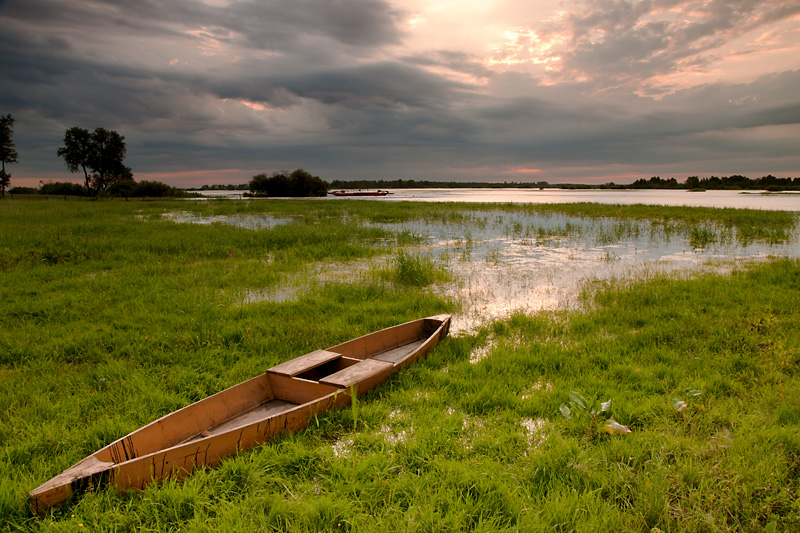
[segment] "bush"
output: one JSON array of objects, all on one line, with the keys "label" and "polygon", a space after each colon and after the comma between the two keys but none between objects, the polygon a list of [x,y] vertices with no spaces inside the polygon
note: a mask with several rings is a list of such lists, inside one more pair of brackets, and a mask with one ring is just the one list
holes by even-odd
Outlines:
[{"label": "bush", "polygon": [[328,183],[302,169],[298,169],[289,174],[285,171],[273,173],[270,177],[263,173],[254,176],[249,183],[249,191],[256,196],[279,197],[324,197],[327,193]]},{"label": "bush", "polygon": [[45,195],[64,196],[86,196],[87,192],[85,188],[78,184],[70,182],[48,182],[46,183],[42,183],[39,189],[39,194]]},{"label": "bush", "polygon": [[180,196],[182,192],[164,183],[156,181],[145,181],[147,180],[138,182],[134,185],[131,196],[138,197],[163,197]]},{"label": "bush", "polygon": [[17,186],[8,190],[8,194],[38,194],[39,191],[35,188],[29,187],[23,187]]},{"label": "bush", "polygon": [[119,181],[111,185],[106,189],[105,193],[110,196],[119,197],[128,197],[133,195],[132,193],[136,184],[133,179],[127,180]]},{"label": "bush", "polygon": [[116,197],[135,197],[139,198],[144,197],[156,198],[167,197],[184,197],[189,195],[184,190],[173,187],[161,182],[145,180],[137,182],[132,179],[118,182],[112,185],[105,191],[108,195]]}]

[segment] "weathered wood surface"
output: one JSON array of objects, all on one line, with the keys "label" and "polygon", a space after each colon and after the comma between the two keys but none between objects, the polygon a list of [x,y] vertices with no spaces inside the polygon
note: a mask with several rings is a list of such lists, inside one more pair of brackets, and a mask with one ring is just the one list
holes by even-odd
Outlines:
[{"label": "weathered wood surface", "polygon": [[38,514],[42,514],[51,506],[63,503],[74,493],[80,493],[94,485],[113,485],[120,489],[142,489],[149,483],[171,477],[180,479],[199,466],[216,466],[223,457],[267,441],[285,432],[295,432],[305,427],[312,416],[331,408],[344,406],[350,402],[349,393],[333,387],[322,385],[328,394],[301,405],[289,404],[289,408],[259,420],[248,421],[217,431],[213,428],[205,435],[199,434],[177,445],[119,462],[102,462],[96,457],[109,455],[108,450],[121,441],[116,442],[77,464],[34,490],[29,497],[31,508]]},{"label": "weathered wood surface", "polygon": [[387,362],[370,359],[366,359],[354,365],[337,372],[319,381],[322,383],[346,389],[348,389],[353,386],[359,386],[358,394],[362,394],[376,385],[385,381],[394,369],[394,365]]},{"label": "weathered wood surface", "polygon": [[341,354],[324,350],[317,350],[283,363],[271,368],[269,372],[290,377],[293,377],[304,372],[339,358],[343,356]]},{"label": "weathered wood surface", "polygon": [[410,354],[421,347],[424,343],[426,339],[421,339],[407,344],[389,349],[375,354],[370,357],[371,359],[388,362],[394,364],[398,363],[404,359]]},{"label": "weathered wood surface", "polygon": [[421,358],[448,333],[450,315],[439,315],[388,328],[330,348],[309,353],[271,368],[265,373],[167,415],[110,444],[34,489],[29,496],[29,504],[33,512],[41,515],[91,486],[114,486],[120,489],[142,489],[146,485],[169,477],[182,478],[199,466],[216,466],[224,457],[267,441],[285,432],[295,432],[305,427],[313,416],[325,410],[350,404],[351,389],[359,396],[382,383],[396,370]]}]

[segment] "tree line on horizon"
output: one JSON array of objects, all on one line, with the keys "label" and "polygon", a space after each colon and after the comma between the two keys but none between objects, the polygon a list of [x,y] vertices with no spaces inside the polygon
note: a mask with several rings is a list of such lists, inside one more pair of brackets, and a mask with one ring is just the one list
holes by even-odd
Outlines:
[{"label": "tree line on horizon", "polygon": [[432,188],[525,188],[592,189],[676,189],[699,190],[756,190],[779,191],[800,190],[800,178],[780,178],[770,175],[755,179],[740,175],[733,175],[728,177],[713,176],[705,178],[690,176],[682,183],[675,178],[663,179],[657,176],[637,180],[630,184],[618,184],[611,182],[598,185],[575,183],[551,184],[545,181],[533,183],[511,181],[499,183],[471,182],[452,182],[421,180],[356,180],[352,181],[336,180],[331,182],[330,189],[377,189]]},{"label": "tree line on horizon", "polygon": [[[572,190],[607,189],[674,189],[697,190],[752,190],[785,191],[800,190],[800,178],[780,178],[770,175],[756,179],[752,179],[739,175],[734,175],[727,177],[716,177],[700,178],[696,176],[689,176],[683,183],[674,178],[664,179],[660,177],[642,178],[630,184],[618,184],[611,182],[597,185],[574,183],[551,184],[545,181],[533,182],[464,182],[421,180],[334,180],[326,185],[328,190],[351,189],[414,189],[437,188],[485,188],[500,189],[505,188],[542,189],[547,188]],[[190,190],[249,190],[253,196],[309,196],[305,193],[292,193],[291,187],[285,185],[290,175],[289,171],[280,171],[269,176],[262,174],[255,176],[249,183],[204,185]],[[269,193],[266,184],[270,180],[274,183],[279,181],[285,184]],[[310,196],[324,196],[320,189]]]},{"label": "tree line on horizon", "polygon": [[697,176],[689,176],[682,185],[675,178],[665,179],[656,176],[647,180],[643,178],[632,183],[628,188],[637,189],[678,189],[701,190],[756,190],[779,191],[800,190],[800,178],[778,178],[772,175],[768,175],[757,179],[752,179],[742,175],[734,175],[726,177],[713,176],[701,179]]},{"label": "tree line on horizon", "polygon": [[517,181],[496,183],[486,182],[459,182],[405,179],[387,180],[382,179],[380,180],[333,180],[330,185],[330,189],[334,190],[339,189],[406,189],[411,188],[415,189],[420,188],[534,188],[557,187],[544,181],[536,182],[515,182]]}]

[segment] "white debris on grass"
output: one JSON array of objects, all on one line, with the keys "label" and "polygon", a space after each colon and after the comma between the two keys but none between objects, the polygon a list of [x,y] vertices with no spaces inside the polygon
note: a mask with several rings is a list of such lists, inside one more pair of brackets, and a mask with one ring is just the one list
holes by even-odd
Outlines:
[{"label": "white debris on grass", "polygon": [[388,425],[383,425],[378,432],[378,435],[381,436],[386,443],[391,446],[395,446],[399,443],[403,443],[408,440],[409,436],[406,430],[400,430],[399,432],[395,432],[394,428]]},{"label": "white debris on grass", "polygon": [[523,418],[520,423],[526,431],[529,445],[529,449],[533,449],[542,445],[547,439],[548,420],[541,418]]},{"label": "white debris on grass", "polygon": [[532,384],[530,388],[524,392],[522,396],[522,400],[526,400],[532,398],[538,393],[545,392],[553,392],[553,385],[551,382],[542,380],[541,379],[536,382]]},{"label": "white debris on grass", "polygon": [[476,364],[489,356],[489,354],[495,346],[495,340],[491,340],[483,345],[473,350],[470,354],[469,363],[472,364]]},{"label": "white debris on grass", "polygon": [[346,435],[331,445],[332,451],[335,458],[344,458],[348,456],[351,452],[355,444],[353,435]]}]

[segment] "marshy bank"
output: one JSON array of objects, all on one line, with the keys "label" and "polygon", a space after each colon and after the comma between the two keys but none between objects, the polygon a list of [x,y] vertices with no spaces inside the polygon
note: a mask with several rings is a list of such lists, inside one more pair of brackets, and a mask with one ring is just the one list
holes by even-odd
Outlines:
[{"label": "marshy bank", "polygon": [[[221,529],[318,531],[423,530],[686,530],[791,530],[800,527],[797,492],[800,469],[800,352],[800,270],[795,213],[583,204],[556,206],[503,206],[322,201],[221,201],[130,204],[1,202],[0,258],[3,303],[0,348],[0,519],[10,529]],[[43,520],[32,519],[24,506],[27,491],[103,445],[164,414],[252,376],[284,360],[394,323],[451,311],[461,326],[430,355],[350,409],[327,414],[305,430],[224,462],[222,467],[131,495],[95,491]],[[573,391],[612,405],[600,418],[575,408],[569,421],[559,413]],[[607,417],[631,428],[628,436],[602,433]]]}]

